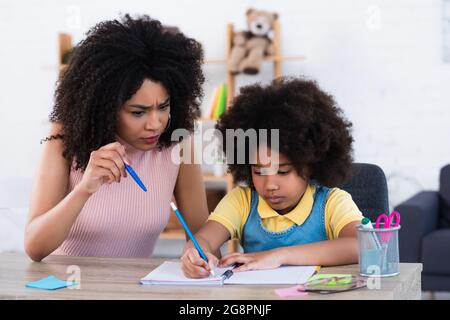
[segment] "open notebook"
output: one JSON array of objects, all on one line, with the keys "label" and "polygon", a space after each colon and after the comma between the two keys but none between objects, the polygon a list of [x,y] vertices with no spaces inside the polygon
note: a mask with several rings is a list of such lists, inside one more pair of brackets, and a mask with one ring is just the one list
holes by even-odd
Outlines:
[{"label": "open notebook", "polygon": [[222,276],[226,271],[232,269],[232,267],[224,268],[215,268],[215,277],[211,276],[207,278],[197,279],[193,279],[185,277],[181,269],[181,262],[166,261],[140,280],[141,284],[168,285],[212,285],[235,284],[304,284],[319,268],[316,266],[283,266],[276,269],[248,271],[232,273],[230,277]]}]

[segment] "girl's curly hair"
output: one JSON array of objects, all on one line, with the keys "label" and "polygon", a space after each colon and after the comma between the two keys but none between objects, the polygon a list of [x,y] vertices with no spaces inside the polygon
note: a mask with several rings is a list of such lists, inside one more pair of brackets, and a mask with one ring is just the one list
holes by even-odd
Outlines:
[{"label": "girl's curly hair", "polygon": [[62,74],[57,84],[54,109],[50,115],[50,121],[61,123],[64,148],[63,156],[71,162],[75,160],[75,168],[85,170],[92,151],[116,140],[116,133],[119,111],[124,103],[139,89],[146,78],[162,83],[170,95],[171,105],[171,124],[161,136],[158,148],[169,147],[171,135],[174,130],[180,128],[193,132],[195,119],[200,115],[200,101],[203,96],[203,88],[204,78],[201,67],[203,59],[203,51],[201,45],[193,39],[187,37],[176,29],[163,27],[161,23],[145,15],[134,19],[127,14],[119,20],[105,21],[98,24],[88,31],[86,38],[77,45],[66,69]]},{"label": "girl's curly hair", "polygon": [[[229,109],[219,120],[216,127],[221,133],[224,139],[222,147],[226,155],[227,138],[226,129],[241,129],[245,131],[249,129],[268,129],[268,146],[271,140],[270,129],[279,129],[279,151],[289,159],[296,170],[299,174],[326,186],[335,186],[345,181],[351,173],[352,153],[352,145],[353,139],[350,133],[352,124],[343,117],[342,111],[336,104],[332,96],[322,91],[315,81],[303,79],[287,78],[275,79],[270,85],[264,87],[259,84],[252,85],[242,88],[239,95],[234,99]],[[244,150],[237,150],[236,139],[229,136],[228,139],[234,139],[234,158],[228,168],[236,182],[253,186],[251,176],[249,157],[249,140],[245,140],[245,164],[238,164],[236,159],[239,152]]]}]

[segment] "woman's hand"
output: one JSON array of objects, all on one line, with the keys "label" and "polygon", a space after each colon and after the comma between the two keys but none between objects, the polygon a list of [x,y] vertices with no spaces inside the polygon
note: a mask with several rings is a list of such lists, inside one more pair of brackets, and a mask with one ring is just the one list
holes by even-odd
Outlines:
[{"label": "woman's hand", "polygon": [[281,258],[280,254],[275,250],[264,251],[251,253],[246,254],[237,252],[228,254],[223,257],[222,258],[219,263],[219,267],[224,267],[235,264],[241,264],[237,267],[232,272],[238,272],[251,270],[266,269],[274,269],[279,267],[282,265]]},{"label": "woman's hand", "polygon": [[205,252],[205,254],[208,259],[208,263],[201,258],[196,248],[192,247],[187,249],[181,258],[182,265],[181,265],[184,275],[189,278],[204,278],[209,276],[212,270],[219,262],[218,258],[209,252]]},{"label": "woman's hand", "polygon": [[106,145],[92,152],[91,152],[89,161],[81,181],[77,187],[78,188],[89,194],[93,194],[105,183],[111,184],[113,182],[120,182],[121,177],[127,177],[125,169],[125,163],[130,164],[130,162],[127,158],[124,146],[118,142],[114,142]]}]

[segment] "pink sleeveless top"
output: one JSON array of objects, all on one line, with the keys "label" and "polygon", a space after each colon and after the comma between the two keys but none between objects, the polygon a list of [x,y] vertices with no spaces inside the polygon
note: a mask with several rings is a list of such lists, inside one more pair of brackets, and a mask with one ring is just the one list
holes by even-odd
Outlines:
[{"label": "pink sleeveless top", "polygon": [[[121,182],[102,185],[99,190],[89,198],[73,225],[67,238],[52,254],[59,255],[90,256],[119,257],[148,257],[152,255],[156,241],[168,222],[170,211],[170,204],[179,170],[179,164],[174,163],[171,158],[171,153],[174,146],[159,151],[155,149],[148,151],[139,151],[127,145],[126,151],[134,169],[149,191],[144,192],[128,174],[127,178],[122,177]],[[74,186],[80,182],[83,174],[80,170],[76,171],[72,169],[70,173],[70,181],[69,190],[73,190]]]}]

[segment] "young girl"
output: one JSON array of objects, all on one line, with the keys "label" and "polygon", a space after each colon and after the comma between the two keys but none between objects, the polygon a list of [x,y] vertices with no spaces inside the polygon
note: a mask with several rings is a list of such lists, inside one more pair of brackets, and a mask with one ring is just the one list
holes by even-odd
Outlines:
[{"label": "young girl", "polygon": [[[356,226],[363,217],[348,192],[332,187],[344,181],[349,176],[352,159],[352,138],[349,131],[351,124],[343,118],[342,113],[331,96],[320,90],[315,82],[296,79],[278,79],[268,86],[254,85],[243,88],[227,113],[221,117],[216,127],[225,139],[223,144],[229,166],[235,182],[247,185],[236,187],[223,198],[205,224],[195,236],[208,257],[209,264],[202,260],[191,242],[187,243],[182,258],[182,268],[185,275],[192,278],[207,277],[215,265],[223,266],[241,264],[234,271],[277,268],[282,265],[323,265],[327,266],[357,263],[357,251]],[[244,150],[239,150],[235,143],[233,150],[226,150],[230,137],[225,133],[229,130],[268,129],[267,144],[259,138],[257,147],[253,154],[247,154],[251,149],[247,139]],[[239,238],[244,252],[230,253],[221,258],[213,254],[230,238]],[[279,149],[271,145],[270,129],[279,129]],[[244,164],[239,164],[236,160],[242,152],[246,152]],[[259,155],[267,155],[270,161],[262,161]],[[230,159],[230,151],[235,156]]]},{"label": "young girl", "polygon": [[[201,69],[203,52],[199,43],[176,30],[163,27],[160,22],[145,16],[135,19],[125,14],[124,19],[101,22],[89,31],[85,40],[76,46],[74,53],[58,84],[55,96],[55,105],[50,118],[52,123],[49,135],[44,141],[41,161],[37,171],[25,234],[25,250],[33,260],[39,261],[49,255],[149,257],[160,234],[168,222],[171,202],[173,194],[181,211],[192,213],[185,218],[191,229],[197,231],[207,218],[208,210],[200,166],[172,161],[172,132],[178,128],[193,132],[195,119],[199,114],[199,100],[202,96],[203,75]],[[149,190],[145,193],[125,171],[124,163],[129,163]]]}]

